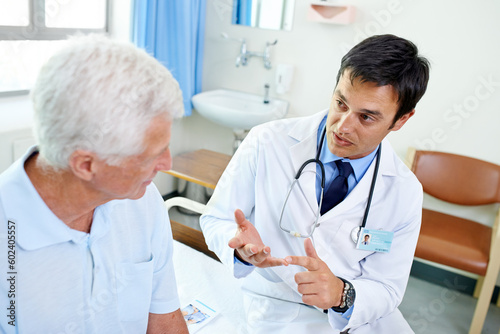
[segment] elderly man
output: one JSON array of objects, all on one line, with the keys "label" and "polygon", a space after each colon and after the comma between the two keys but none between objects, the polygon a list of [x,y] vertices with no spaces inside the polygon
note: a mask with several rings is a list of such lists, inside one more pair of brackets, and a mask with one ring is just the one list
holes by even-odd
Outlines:
[{"label": "elderly man", "polygon": [[[209,246],[237,277],[245,277],[243,285],[249,330],[253,333],[332,333],[347,332],[355,334],[376,333],[413,333],[397,308],[404,295],[420,227],[422,196],[422,188],[416,178],[397,156],[385,138],[390,132],[399,130],[415,113],[415,106],[426,90],[429,74],[428,61],[419,55],[417,47],[409,41],[393,35],[382,35],[368,38],[357,45],[343,57],[329,109],[307,117],[275,121],[252,129],[226,169],[201,219],[201,225]],[[362,245],[363,234],[371,234],[369,245]]]},{"label": "elderly man", "polygon": [[7,314],[0,323],[1,331],[9,333],[173,333],[187,333],[187,327],[180,311],[172,260],[172,239],[168,216],[159,193],[152,181],[158,171],[169,169],[171,165],[169,146],[172,120],[181,115],[183,110],[180,88],[168,70],[153,58],[132,45],[115,43],[102,37],[93,36],[80,38],[51,58],[42,68],[32,93],[35,116],[35,136],[38,144],[0,176],[1,264],[3,277],[0,284],[1,306]]}]

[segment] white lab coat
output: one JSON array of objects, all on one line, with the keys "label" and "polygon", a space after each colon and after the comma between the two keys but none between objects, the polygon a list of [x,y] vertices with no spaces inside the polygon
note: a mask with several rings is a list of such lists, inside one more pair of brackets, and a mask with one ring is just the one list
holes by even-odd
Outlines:
[{"label": "white lab coat", "polygon": [[[343,202],[319,218],[320,224],[313,236],[314,244],[319,257],[326,262],[333,273],[352,282],[356,292],[356,297],[353,312],[349,322],[330,309],[326,316],[320,310],[302,305],[301,296],[297,291],[294,275],[305,268],[294,266],[257,269],[233,263],[233,250],[227,246],[228,241],[234,236],[237,228],[234,218],[234,210],[239,208],[256,227],[264,243],[271,247],[271,255],[282,258],[291,255],[305,255],[303,239],[290,236],[279,228],[278,221],[288,189],[298,169],[307,160],[316,156],[318,126],[327,111],[323,111],[312,116],[271,122],[254,128],[243,142],[222,176],[201,220],[201,226],[209,247],[236,276],[246,276],[243,287],[246,293],[247,316],[255,332],[276,333],[277,328],[283,328],[284,333],[292,329],[296,332],[335,333],[351,327],[350,333],[377,333],[372,330],[388,333],[412,333],[397,309],[404,294],[420,228],[422,201],[422,187],[415,177],[396,155],[387,140],[383,140],[379,172],[367,223],[367,228],[395,232],[390,253],[375,253],[356,249],[350,235],[353,228],[361,224],[374,171],[374,162],[368,169],[364,176]],[[294,190],[289,200],[282,222],[288,229],[308,231],[318,209],[315,186],[315,164],[308,164],[300,178],[303,193]],[[318,327],[310,322],[324,322]]]}]

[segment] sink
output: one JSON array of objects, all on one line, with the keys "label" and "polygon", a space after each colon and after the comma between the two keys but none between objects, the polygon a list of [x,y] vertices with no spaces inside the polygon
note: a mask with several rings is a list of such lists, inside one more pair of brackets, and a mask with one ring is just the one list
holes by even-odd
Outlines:
[{"label": "sink", "polygon": [[237,91],[223,89],[219,89],[200,93],[192,97],[192,102],[195,108],[201,115],[210,120],[221,125],[237,130],[248,130],[257,125],[273,120],[283,118],[286,114],[288,110],[288,102],[283,100],[275,99],[270,99],[268,104],[263,103],[263,96],[256,95]]}]

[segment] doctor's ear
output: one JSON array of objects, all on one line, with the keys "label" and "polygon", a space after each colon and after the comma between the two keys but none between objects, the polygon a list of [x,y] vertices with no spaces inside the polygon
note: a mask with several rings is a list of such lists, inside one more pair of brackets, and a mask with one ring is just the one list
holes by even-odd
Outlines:
[{"label": "doctor's ear", "polygon": [[404,115],[395,122],[389,129],[389,130],[394,131],[396,131],[400,129],[415,113],[415,109],[412,110],[412,111]]},{"label": "doctor's ear", "polygon": [[91,181],[95,173],[96,165],[96,158],[95,153],[84,150],[75,150],[71,155],[69,161],[69,168],[72,173],[79,178],[85,181]]}]

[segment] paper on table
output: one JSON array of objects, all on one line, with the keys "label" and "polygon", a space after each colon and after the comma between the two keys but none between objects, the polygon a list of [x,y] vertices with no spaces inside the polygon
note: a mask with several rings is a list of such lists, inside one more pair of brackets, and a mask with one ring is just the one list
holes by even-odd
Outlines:
[{"label": "paper on table", "polygon": [[219,313],[211,307],[202,302],[198,300],[195,300],[188,305],[183,307],[181,311],[183,315],[189,330],[190,334],[196,333],[199,329],[203,327],[218,315]]}]

